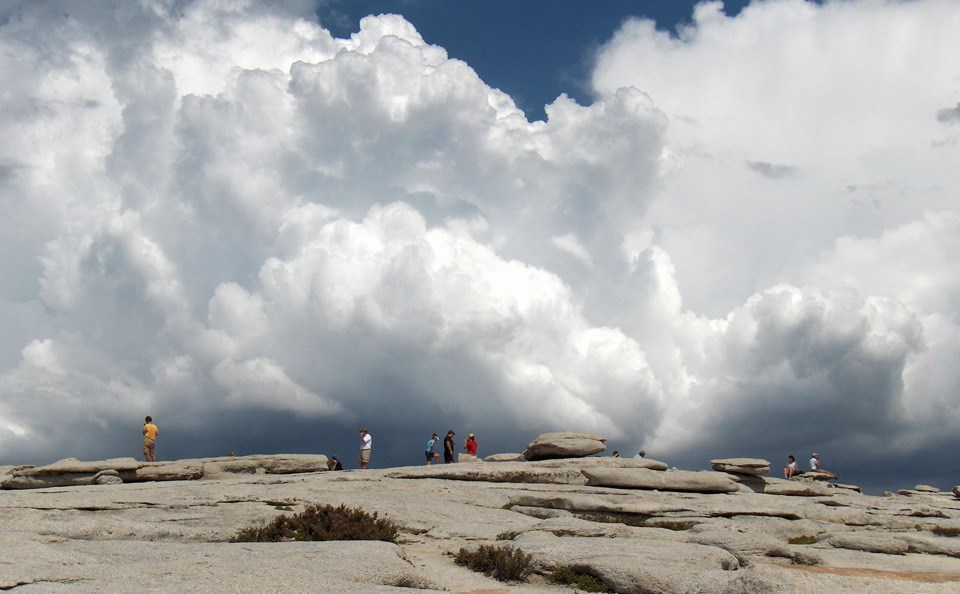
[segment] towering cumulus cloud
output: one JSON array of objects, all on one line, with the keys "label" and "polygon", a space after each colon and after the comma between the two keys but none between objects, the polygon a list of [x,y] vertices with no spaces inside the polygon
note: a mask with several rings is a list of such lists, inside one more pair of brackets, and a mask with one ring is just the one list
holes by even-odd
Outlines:
[{"label": "towering cumulus cloud", "polygon": [[[645,445],[663,458],[696,462],[728,453],[771,456],[816,447],[853,468],[858,457],[884,455],[905,465],[955,443],[950,427],[957,422],[960,284],[952,272],[958,246],[960,136],[949,114],[960,99],[959,12],[951,1],[827,3],[776,0],[754,4],[732,19],[715,2],[699,5],[690,26],[672,36],[639,19],[626,22],[597,55],[594,103],[585,107],[562,95],[546,108],[547,121],[530,123],[511,101],[397,15],[367,16],[349,39],[334,39],[304,3],[196,2],[28,3],[0,10],[0,206],[0,462],[131,455],[145,413],[182,439],[167,452],[187,456],[235,450],[246,435],[267,434],[279,448],[320,434],[369,425],[381,445],[419,442],[419,433],[457,422],[516,447],[538,430],[595,430],[626,446]],[[382,451],[382,461],[415,463],[416,457]]]}]

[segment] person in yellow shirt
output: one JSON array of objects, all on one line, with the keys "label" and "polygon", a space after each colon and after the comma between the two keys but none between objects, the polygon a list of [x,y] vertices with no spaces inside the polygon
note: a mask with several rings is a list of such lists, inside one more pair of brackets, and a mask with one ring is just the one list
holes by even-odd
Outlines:
[{"label": "person in yellow shirt", "polygon": [[159,433],[158,427],[152,422],[152,416],[146,416],[142,432],[144,437],[143,449],[143,453],[147,462],[156,462],[155,449],[155,444],[156,438]]}]

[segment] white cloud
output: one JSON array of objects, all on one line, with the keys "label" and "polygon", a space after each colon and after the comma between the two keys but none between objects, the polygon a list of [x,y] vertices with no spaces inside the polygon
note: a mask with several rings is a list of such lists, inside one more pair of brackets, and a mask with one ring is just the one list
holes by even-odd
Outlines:
[{"label": "white cloud", "polygon": [[[959,12],[947,1],[806,3],[793,0],[756,2],[731,19],[714,3],[700,4],[689,27],[672,37],[641,21],[628,21],[597,57],[595,103],[582,107],[564,94],[546,108],[547,122],[528,123],[509,97],[483,82],[469,65],[426,43],[400,16],[367,17],[350,39],[333,39],[299,2],[268,5],[197,0],[175,11],[162,4],[84,5],[68,18],[50,19],[57,3],[27,3],[0,26],[0,71],[8,81],[0,124],[0,324],[7,330],[0,342],[0,456],[111,455],[145,413],[191,435],[206,434],[226,414],[232,426],[267,435],[276,414],[331,428],[361,420],[379,433],[455,419],[523,440],[541,429],[598,430],[614,440],[705,460],[724,447],[750,455],[826,443],[855,457],[868,447],[919,456],[943,445],[960,410],[951,360],[960,351],[957,222],[957,152],[943,107],[957,102]],[[63,418],[75,419],[77,440],[53,432]],[[235,435],[222,445],[213,434],[210,449],[236,451]]]},{"label": "white cloud", "polygon": [[753,3],[733,19],[724,15],[718,2],[699,5],[691,25],[674,37],[644,21],[629,21],[600,52],[593,81],[601,96],[628,85],[646,93],[669,118],[670,167],[664,169],[663,190],[645,218],[670,256],[684,304],[717,319],[732,310],[721,324],[694,323],[699,339],[686,343],[685,359],[695,380],[690,392],[676,401],[657,434],[659,444],[762,443],[768,438],[751,432],[761,417],[782,446],[830,441],[893,452],[906,443],[915,452],[938,442],[916,438],[921,417],[926,430],[944,435],[958,401],[946,388],[959,379],[945,358],[953,351],[960,290],[947,271],[955,260],[958,183],[952,171],[960,155],[942,127],[959,93],[960,53],[953,33],[960,24],[960,14],[952,1],[811,3],[783,0]]}]

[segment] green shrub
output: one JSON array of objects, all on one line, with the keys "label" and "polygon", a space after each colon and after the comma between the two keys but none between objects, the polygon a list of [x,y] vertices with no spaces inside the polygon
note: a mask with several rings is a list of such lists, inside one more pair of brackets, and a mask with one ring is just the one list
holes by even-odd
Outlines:
[{"label": "green shrub", "polygon": [[569,585],[586,592],[607,592],[608,588],[596,577],[587,573],[581,572],[567,566],[555,567],[546,577],[550,582],[558,584]]},{"label": "green shrub", "polygon": [[530,574],[532,557],[521,550],[504,546],[482,545],[472,552],[462,547],[455,557],[455,563],[494,578],[500,581],[522,581]]},{"label": "green shrub", "polygon": [[812,544],[816,542],[816,536],[800,536],[788,539],[789,544],[796,545],[807,545]]},{"label": "green shrub", "polygon": [[329,505],[309,505],[301,513],[290,516],[280,515],[266,525],[242,529],[230,540],[234,542],[326,541],[341,540],[380,540],[395,543],[397,538],[398,526],[386,518],[379,518],[376,512],[370,514],[360,509],[350,508],[343,505],[336,507]]}]

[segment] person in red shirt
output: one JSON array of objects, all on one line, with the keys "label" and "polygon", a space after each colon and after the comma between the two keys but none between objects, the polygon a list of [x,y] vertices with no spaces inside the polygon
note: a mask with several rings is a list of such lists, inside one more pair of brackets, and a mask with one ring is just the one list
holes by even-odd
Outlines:
[{"label": "person in red shirt", "polygon": [[475,435],[472,432],[468,437],[464,443],[464,448],[467,453],[472,456],[476,456],[477,449],[478,445],[475,439]]}]

